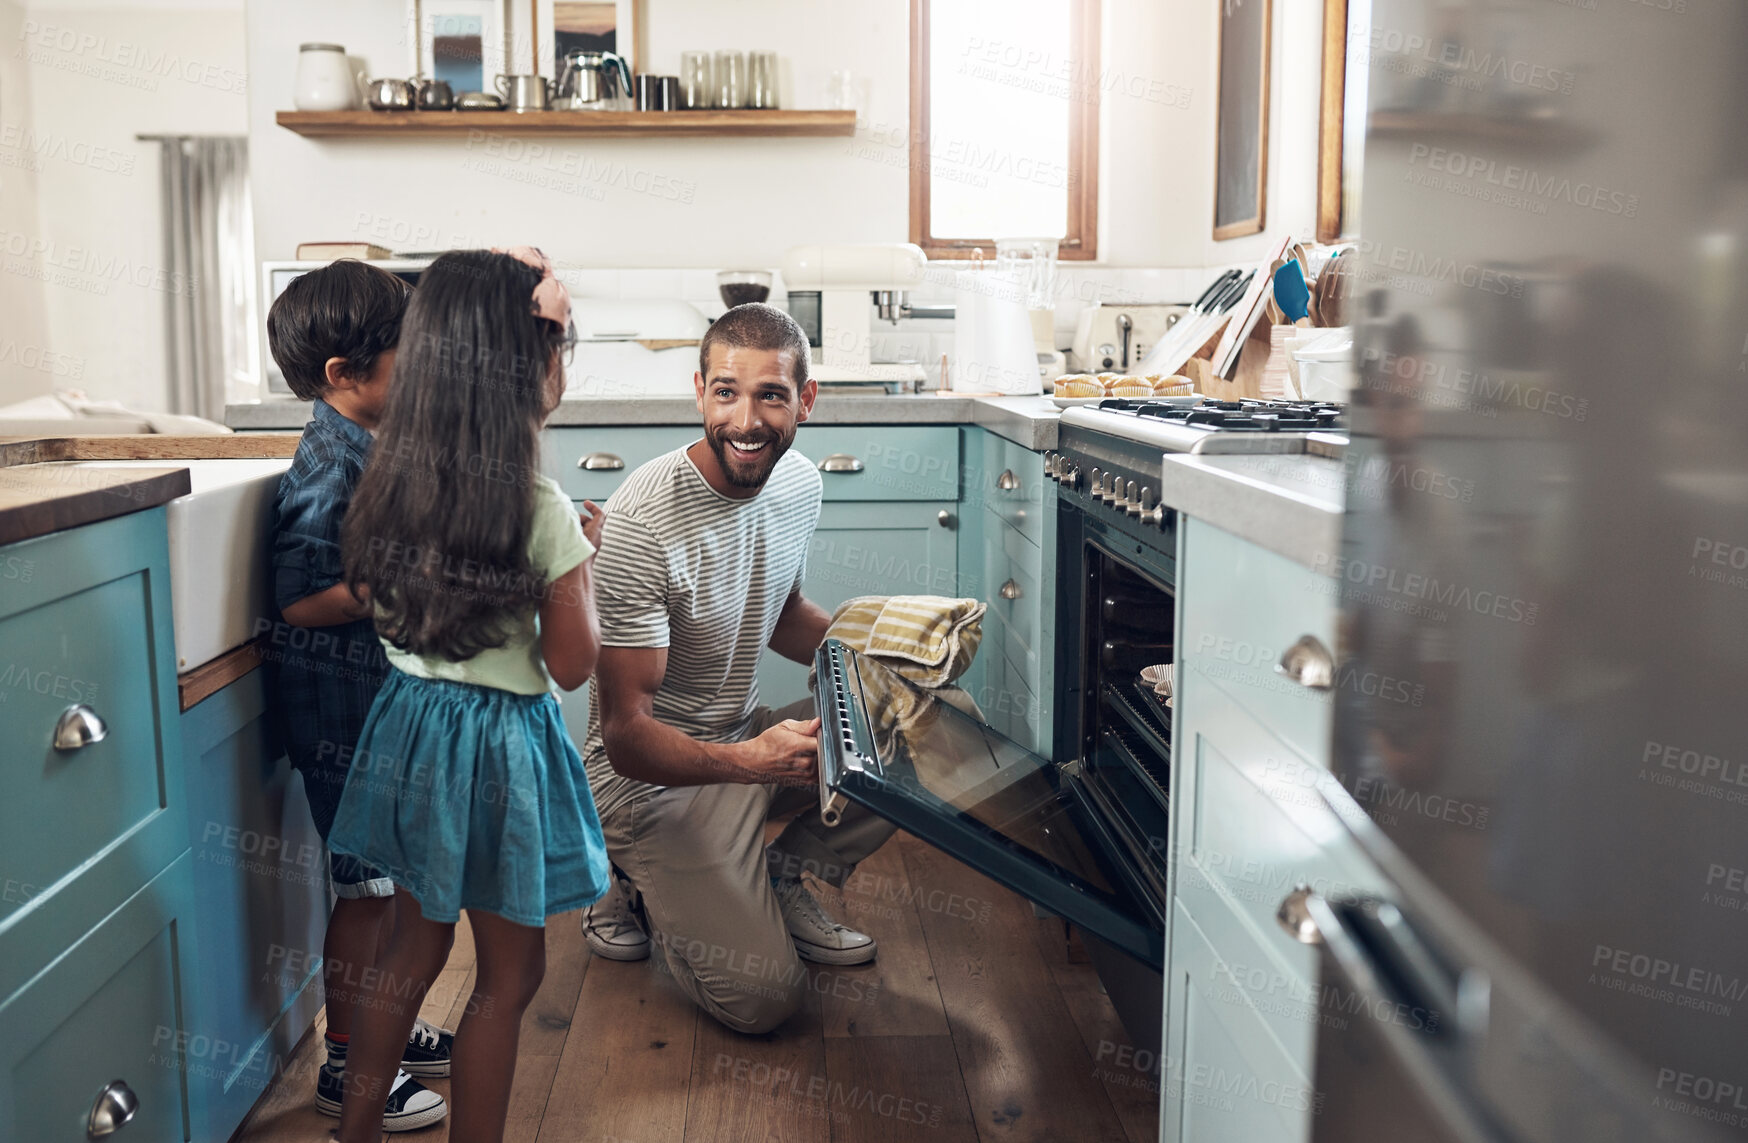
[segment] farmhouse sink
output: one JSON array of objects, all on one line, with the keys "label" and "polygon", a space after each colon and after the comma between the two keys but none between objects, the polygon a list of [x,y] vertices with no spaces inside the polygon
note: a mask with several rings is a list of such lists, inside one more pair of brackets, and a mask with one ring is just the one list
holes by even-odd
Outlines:
[{"label": "farmhouse sink", "polygon": [[272,616],[268,548],[275,494],[281,476],[291,464],[289,459],[156,460],[75,462],[82,468],[188,468],[192,492],[168,502],[167,510],[174,639],[179,673],[199,667],[256,635],[256,619]]}]

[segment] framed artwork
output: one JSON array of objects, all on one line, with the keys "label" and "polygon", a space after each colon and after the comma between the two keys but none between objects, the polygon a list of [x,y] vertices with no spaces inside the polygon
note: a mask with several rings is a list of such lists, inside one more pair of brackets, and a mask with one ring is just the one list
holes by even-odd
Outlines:
[{"label": "framed artwork", "polygon": [[551,64],[551,77],[562,75],[564,55],[573,50],[611,51],[623,57],[634,74],[643,70],[639,57],[639,6],[635,0],[542,0],[542,19],[546,25],[541,30],[540,41]]},{"label": "framed artwork", "polygon": [[1216,0],[1220,4],[1217,89],[1218,95],[1215,211],[1213,239],[1224,240],[1262,232],[1265,226],[1272,21],[1272,0]]},{"label": "framed artwork", "polygon": [[1369,36],[1372,0],[1325,0],[1322,54],[1322,82],[1320,104],[1319,159],[1316,237],[1320,243],[1331,243],[1357,235],[1358,230],[1369,73],[1365,48]]},{"label": "framed artwork", "polygon": [[455,93],[493,91],[495,76],[516,70],[507,66],[508,32],[504,0],[412,0],[413,41],[417,49],[417,74],[447,81]]}]

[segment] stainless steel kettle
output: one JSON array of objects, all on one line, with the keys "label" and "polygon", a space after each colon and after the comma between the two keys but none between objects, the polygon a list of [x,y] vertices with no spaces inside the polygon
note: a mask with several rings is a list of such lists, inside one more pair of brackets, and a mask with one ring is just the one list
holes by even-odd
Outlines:
[{"label": "stainless steel kettle", "polygon": [[621,97],[629,97],[632,91],[631,75],[626,61],[615,52],[574,49],[564,55],[564,65],[558,80],[554,104],[558,109],[579,110],[615,110],[621,106]]}]

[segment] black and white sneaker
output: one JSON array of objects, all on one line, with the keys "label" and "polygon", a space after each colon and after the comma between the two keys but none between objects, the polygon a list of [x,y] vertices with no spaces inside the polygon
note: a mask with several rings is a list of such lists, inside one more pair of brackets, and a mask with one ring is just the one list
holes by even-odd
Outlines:
[{"label": "black and white sneaker", "polygon": [[[384,1109],[383,1130],[392,1133],[410,1131],[433,1125],[446,1117],[449,1108],[442,1096],[424,1086],[402,1070],[397,1075]],[[325,1064],[318,1072],[316,1107],[321,1113],[336,1117],[340,1116],[345,1087],[344,1072]]]},{"label": "black and white sneaker", "polygon": [[614,867],[611,887],[604,897],[586,910],[583,920],[583,926],[586,944],[595,955],[615,961],[630,962],[646,959],[650,954],[650,942],[639,896],[629,880]]},{"label": "black and white sneaker", "polygon": [[431,1024],[422,1018],[417,1018],[414,1024],[400,1064],[401,1070],[410,1075],[422,1078],[448,1078],[451,1073],[451,1058],[454,1034]]}]

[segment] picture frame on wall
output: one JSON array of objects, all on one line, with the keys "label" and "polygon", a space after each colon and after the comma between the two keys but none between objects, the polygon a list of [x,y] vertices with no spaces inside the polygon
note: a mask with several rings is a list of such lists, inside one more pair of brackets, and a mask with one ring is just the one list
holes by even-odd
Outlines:
[{"label": "picture frame on wall", "polygon": [[1214,0],[1220,5],[1217,88],[1216,185],[1213,238],[1218,241],[1259,233],[1265,229],[1266,211],[1272,22],[1272,0]]},{"label": "picture frame on wall", "polygon": [[1358,232],[1369,75],[1367,57],[1364,49],[1370,29],[1372,0],[1326,0],[1324,8],[1322,85],[1320,99],[1319,159],[1316,239],[1321,243],[1332,243],[1355,236]]},{"label": "picture frame on wall", "polygon": [[551,31],[550,39],[543,35],[543,43],[555,77],[562,73],[564,55],[573,50],[611,51],[623,57],[634,74],[643,71],[639,55],[639,14],[637,0],[543,0],[545,24]]},{"label": "picture frame on wall", "polygon": [[516,71],[509,56],[509,27],[504,0],[413,0],[409,7],[412,26],[411,39],[415,49],[415,74],[448,82],[455,93],[495,91],[495,76]]}]

